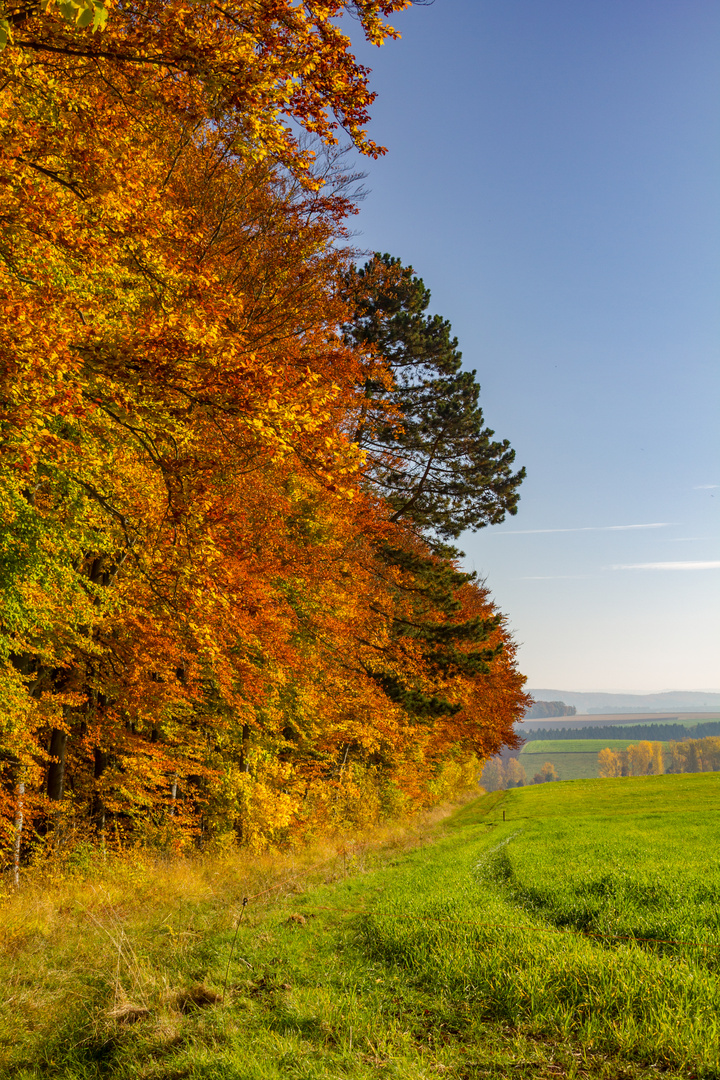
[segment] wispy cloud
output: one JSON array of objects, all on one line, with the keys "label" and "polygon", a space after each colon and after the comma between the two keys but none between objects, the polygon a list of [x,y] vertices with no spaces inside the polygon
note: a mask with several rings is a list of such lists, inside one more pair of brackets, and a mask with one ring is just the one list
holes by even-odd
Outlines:
[{"label": "wispy cloud", "polygon": [[495,533],[495,535],[524,535],[539,534],[562,533],[578,533],[592,531],[621,531],[651,529],[655,529],[668,527],[673,523],[643,523],[639,524],[563,528],[518,530],[504,530],[499,533]]},{"label": "wispy cloud", "polygon": [[529,581],[564,580],[578,580],[586,577],[588,575],[533,575],[531,576],[524,576],[514,579],[516,580]]},{"label": "wispy cloud", "polygon": [[705,570],[720,569],[720,561],[674,561],[672,562],[659,562],[632,564],[624,564],[614,565],[608,568],[614,570],[678,570],[682,571],[695,570]]},{"label": "wispy cloud", "polygon": [[701,484],[699,485],[694,485],[693,490],[706,490],[717,489],[720,485],[716,484]]}]

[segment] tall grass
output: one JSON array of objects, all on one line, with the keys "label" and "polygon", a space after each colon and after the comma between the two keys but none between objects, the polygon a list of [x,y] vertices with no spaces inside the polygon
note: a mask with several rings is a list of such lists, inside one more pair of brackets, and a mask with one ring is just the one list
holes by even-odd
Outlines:
[{"label": "tall grass", "polygon": [[[689,777],[647,778],[660,794],[649,811],[642,803],[644,780],[601,781],[614,789],[615,811],[598,811],[589,781],[509,793],[503,804],[509,821],[483,828],[466,813],[462,847],[453,837],[413,857],[389,900],[368,915],[363,923],[367,950],[383,961],[403,966],[415,982],[469,1002],[485,1019],[510,1023],[538,1036],[566,1038],[623,1059],[717,1075],[720,1068],[720,913],[720,863],[715,846],[719,813],[708,809],[708,798],[720,805],[720,777],[709,776],[698,785]],[[694,789],[696,804],[692,813],[685,796]]]},{"label": "tall grass", "polygon": [[[19,892],[7,890],[0,911],[0,1076],[18,1077],[61,1076],[83,1078],[108,1075],[140,1075],[140,1060],[164,1057],[189,1028],[201,1030],[197,1043],[221,1037],[213,1028],[235,1025],[233,998],[255,970],[242,955],[249,941],[256,955],[273,948],[273,923],[311,889],[346,881],[390,860],[421,842],[451,810],[444,807],[411,820],[373,829],[372,834],[343,834],[288,852],[251,856],[238,851],[191,858],[166,858],[139,851],[112,856],[86,846],[59,855],[25,871]],[[232,943],[246,896],[253,898],[246,908],[229,976],[226,1010],[206,1008],[220,1003]]]},{"label": "tall grass", "polygon": [[[666,1080],[720,1077],[718,1017],[720,1012],[713,915],[717,865],[710,841],[720,803],[720,776],[700,775],[545,785],[487,796],[444,819],[424,819],[368,836],[339,837],[296,852],[247,859],[240,854],[168,861],[139,854],[105,861],[88,851],[54,869],[38,867],[3,905],[0,926],[0,1077],[22,1080],[368,1080],[372,1077],[519,1080],[649,1080],[661,1071]],[[639,940],[652,927],[675,932],[677,942],[665,945]],[[684,889],[691,897],[685,907],[677,901]]]}]

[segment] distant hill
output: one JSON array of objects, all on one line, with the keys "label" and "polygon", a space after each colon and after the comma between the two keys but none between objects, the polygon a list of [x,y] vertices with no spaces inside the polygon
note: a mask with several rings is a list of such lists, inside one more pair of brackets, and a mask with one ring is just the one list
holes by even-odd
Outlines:
[{"label": "distant hill", "polygon": [[657,712],[667,711],[677,713],[720,709],[720,692],[686,691],[671,691],[645,695],[617,693],[585,692],[575,692],[558,689],[531,689],[527,692],[538,701],[561,701],[576,708],[578,714],[595,714]]},{"label": "distant hill", "polygon": [[561,701],[552,701],[538,700],[525,712],[525,719],[533,719],[550,717],[571,716],[576,714],[576,708]]}]

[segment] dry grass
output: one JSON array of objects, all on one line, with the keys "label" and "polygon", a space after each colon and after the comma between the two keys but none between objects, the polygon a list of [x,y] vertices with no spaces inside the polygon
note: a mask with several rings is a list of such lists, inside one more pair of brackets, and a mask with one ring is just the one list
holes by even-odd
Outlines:
[{"label": "dry grass", "polygon": [[[118,1029],[140,1024],[156,1044],[171,1045],[178,1037],[185,1014],[201,1008],[210,1008],[221,1000],[223,961],[246,896],[253,898],[245,910],[244,923],[262,936],[264,914],[317,884],[330,883],[366,871],[427,840],[453,808],[446,805],[403,822],[375,827],[371,833],[337,834],[296,850],[250,856],[240,851],[167,860],[142,851],[84,860],[75,868],[49,861],[24,872],[20,890],[3,898],[0,932],[0,979],[7,990],[0,1005],[0,1075],[13,1075],[11,1061],[38,1053],[53,1054],[53,1044],[81,1037],[96,1044],[113,1041]],[[208,971],[214,971],[219,985],[205,985]]]}]

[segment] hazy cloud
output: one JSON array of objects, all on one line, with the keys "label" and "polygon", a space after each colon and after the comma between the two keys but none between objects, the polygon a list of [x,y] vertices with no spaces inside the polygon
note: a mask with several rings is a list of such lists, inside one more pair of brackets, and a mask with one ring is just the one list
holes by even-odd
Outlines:
[{"label": "hazy cloud", "polygon": [[702,484],[700,485],[695,485],[693,490],[704,490],[717,489],[720,485],[716,484]]},{"label": "hazy cloud", "polygon": [[590,531],[620,531],[650,529],[669,527],[672,523],[645,523],[639,524],[563,528],[519,530],[504,530],[494,535],[522,535],[539,534],[562,533],[576,533]]},{"label": "hazy cloud", "polygon": [[614,565],[609,568],[612,570],[701,570],[720,569],[720,561],[679,561],[675,562],[658,562],[634,564],[626,564]]}]

